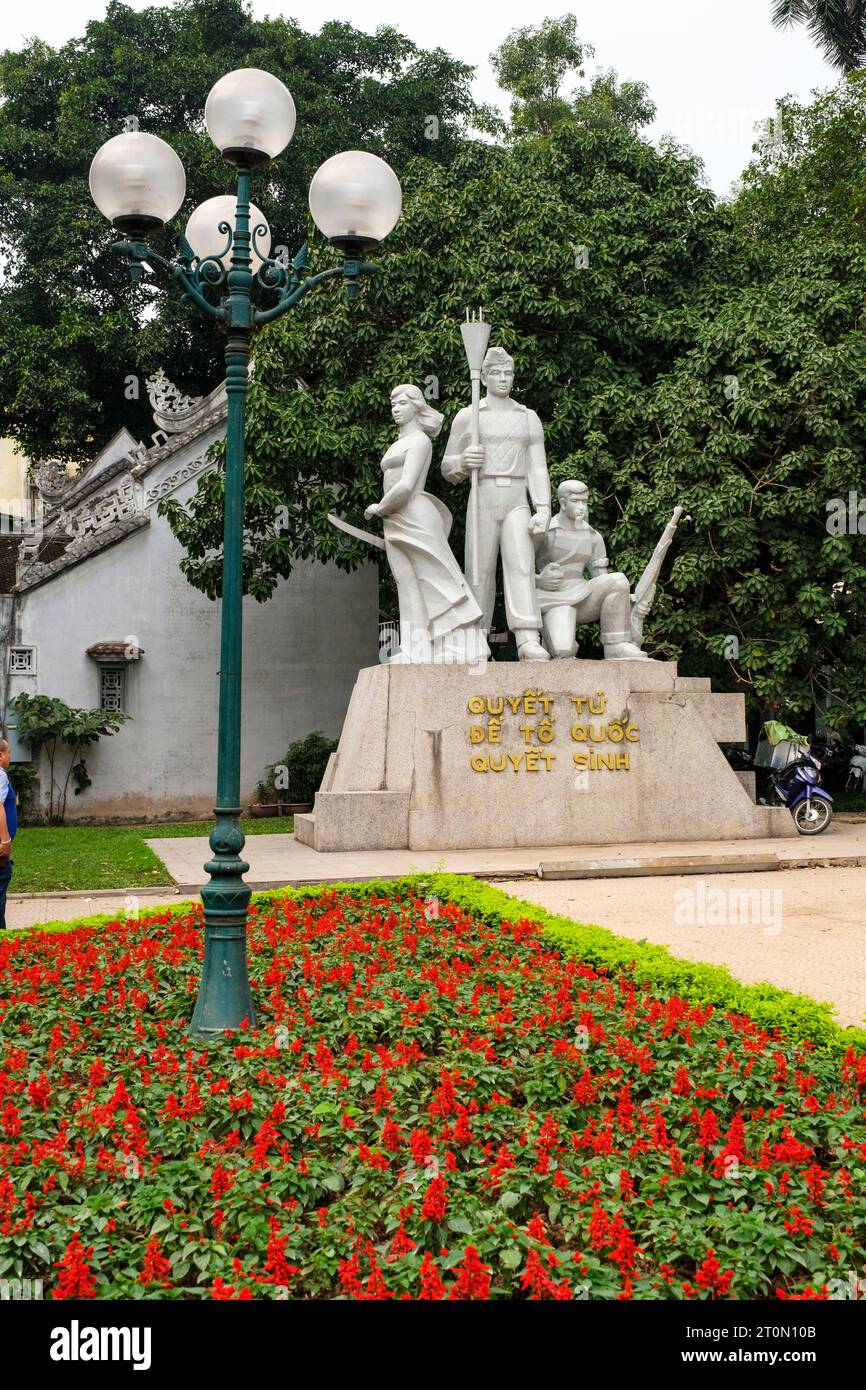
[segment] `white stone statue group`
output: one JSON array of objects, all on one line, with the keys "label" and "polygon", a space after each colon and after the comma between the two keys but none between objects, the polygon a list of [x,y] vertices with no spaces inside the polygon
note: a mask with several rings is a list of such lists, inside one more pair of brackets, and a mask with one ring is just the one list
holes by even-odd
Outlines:
[{"label": "white stone statue group", "polygon": [[[386,554],[397,585],[400,621],[400,647],[390,655],[390,662],[469,662],[486,660],[495,600],[497,561],[501,556],[506,617],[522,661],[543,661],[576,657],[578,625],[599,621],[605,659],[642,659],[643,622],[651,604],[661,561],[671,541],[681,509],[677,509],[633,595],[626,575],[609,571],[604,540],[588,521],[588,487],[577,479],[562,482],[557,491],[559,510],[551,519],[551,494],[542,426],[537,413],[511,398],[515,362],[500,346],[487,350],[479,376],[487,395],[455,416],[442,465],[443,476],[450,484],[472,478],[466,530],[466,578],[450,547],[451,512],[425,488],[434,440],[444,420],[415,385],[400,384],[391,392],[391,408],[399,434],[382,459],[384,489],[382,499],[365,510],[365,519],[382,518]],[[365,535],[332,518],[356,535]]]}]

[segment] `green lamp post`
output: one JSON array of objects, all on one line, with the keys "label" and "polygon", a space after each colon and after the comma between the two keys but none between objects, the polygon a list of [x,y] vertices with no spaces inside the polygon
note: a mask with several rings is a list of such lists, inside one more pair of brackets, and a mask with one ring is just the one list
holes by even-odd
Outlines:
[{"label": "green lamp post", "polygon": [[[236,172],[236,196],[206,200],[190,216],[177,261],[168,261],[151,249],[144,239],[174,217],[185,198],[186,182],[182,164],[170,145],[150,134],[129,130],[108,140],[96,154],[90,169],[90,190],[97,206],[124,238],[113,247],[127,257],[133,284],[140,281],[143,264],[162,266],[178,283],[184,295],[225,330],[227,409],[216,804],[207,882],[203,888],[205,939],[201,981],[190,1029],[192,1037],[208,1038],[256,1019],[246,960],[247,912],[251,890],[242,878],[250,866],[240,857],[246,839],[239,825],[244,521],[245,411],[251,338],[256,328],[285,314],[318,282],[341,275],[350,301],[357,296],[359,277],[377,269],[363,258],[393,229],[402,208],[398,178],[384,161],[364,151],[346,151],[327,160],[314,174],[309,193],[310,211],[319,230],[343,253],[342,265],[305,278],[306,245],[288,266],[270,256],[270,229],[250,200],[250,176],[282,152],[295,132],[295,106],[288,90],[275,76],[257,69],[241,69],[224,75],[212,88],[204,111],[209,135]],[[254,286],[276,296],[271,307],[255,307]]]}]

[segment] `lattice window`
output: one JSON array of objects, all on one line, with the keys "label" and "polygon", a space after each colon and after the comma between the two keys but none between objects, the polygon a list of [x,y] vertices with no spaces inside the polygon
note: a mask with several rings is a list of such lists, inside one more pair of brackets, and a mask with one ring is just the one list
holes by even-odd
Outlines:
[{"label": "lattice window", "polygon": [[100,707],[107,710],[116,711],[123,711],[125,702],[125,683],[126,673],[125,668],[105,667],[100,669]]},{"label": "lattice window", "polygon": [[10,650],[9,669],[11,674],[36,674],[36,647],[13,646]]}]

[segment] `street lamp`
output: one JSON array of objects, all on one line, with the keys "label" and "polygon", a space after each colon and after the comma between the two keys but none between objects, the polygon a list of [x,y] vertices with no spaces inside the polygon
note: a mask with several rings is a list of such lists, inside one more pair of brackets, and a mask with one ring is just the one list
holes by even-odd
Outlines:
[{"label": "street lamp", "polygon": [[[201,311],[225,328],[227,410],[216,807],[203,898],[205,939],[201,982],[190,1028],[191,1036],[207,1038],[256,1020],[246,961],[247,910],[251,891],[242,878],[250,866],[240,858],[245,840],[240,824],[240,772],[245,414],[251,334],[260,326],[281,316],[320,281],[342,275],[349,300],[356,298],[359,277],[377,268],[362,258],[394,228],[402,210],[400,184],[390,167],[374,155],[354,150],[333,156],[318,169],[310,186],[310,209],[317,227],[343,253],[342,265],[305,278],[306,244],[287,266],[270,257],[270,228],[250,200],[251,171],[266,165],[288,145],[295,129],[295,106],[287,87],[271,74],[250,67],[225,74],[213,87],[206,101],[205,120],[211,139],[236,171],[236,195],[206,200],[190,216],[177,262],[165,260],[143,240],[174,217],[184,200],[186,183],[182,164],[170,146],[153,135],[131,130],[109,139],[96,154],[90,169],[90,189],[97,207],[126,238],[113,247],[127,257],[133,284],[140,280],[144,261],[164,267]],[[255,308],[251,294],[255,284],[277,296],[271,308]]]}]

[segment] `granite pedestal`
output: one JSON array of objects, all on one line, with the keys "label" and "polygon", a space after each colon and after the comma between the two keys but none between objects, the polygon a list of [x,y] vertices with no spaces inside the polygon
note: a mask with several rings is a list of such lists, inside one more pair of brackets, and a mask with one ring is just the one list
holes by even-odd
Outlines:
[{"label": "granite pedestal", "polygon": [[317,850],[499,848],[789,836],[797,832],[786,808],[755,805],[747,783],[729,765],[717,745],[746,739],[744,695],[712,692],[708,679],[678,677],[675,662],[570,660],[476,665],[380,665],[359,672],[340,741],[309,815],[295,817],[296,839]]}]

